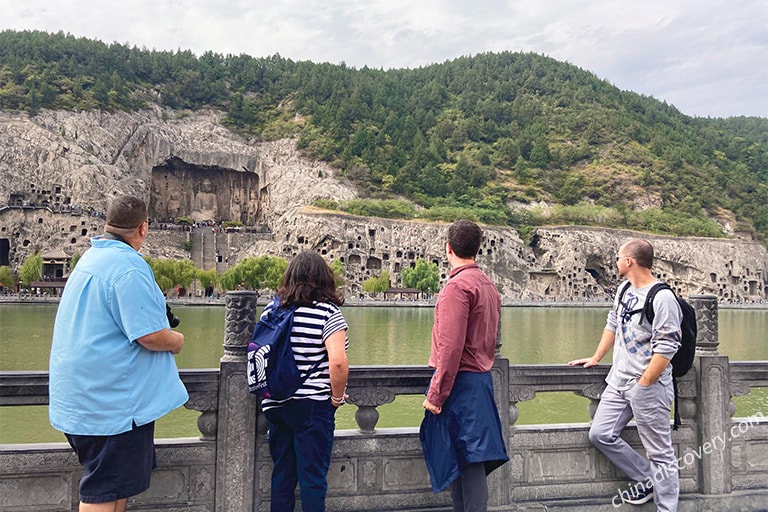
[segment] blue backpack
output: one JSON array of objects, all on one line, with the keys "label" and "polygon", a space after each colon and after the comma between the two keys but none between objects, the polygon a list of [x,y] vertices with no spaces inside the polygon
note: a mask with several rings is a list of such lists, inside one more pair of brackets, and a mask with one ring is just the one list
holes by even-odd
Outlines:
[{"label": "blue backpack", "polygon": [[247,349],[247,381],[249,391],[262,398],[270,398],[276,400],[283,400],[291,397],[319,365],[320,360],[302,376],[295,362],[290,340],[294,314],[296,307],[281,308],[279,297],[275,297],[273,308],[267,311],[258,321]]}]

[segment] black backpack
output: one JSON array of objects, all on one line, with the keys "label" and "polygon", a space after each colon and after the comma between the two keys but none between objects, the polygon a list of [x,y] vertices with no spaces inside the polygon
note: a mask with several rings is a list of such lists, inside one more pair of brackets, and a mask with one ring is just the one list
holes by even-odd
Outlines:
[{"label": "black backpack", "polygon": [[[677,378],[685,375],[691,368],[694,360],[697,334],[697,327],[695,310],[688,302],[676,294],[667,283],[657,283],[649,290],[643,308],[627,312],[627,314],[632,315],[639,312],[643,313],[640,323],[644,317],[651,325],[655,316],[653,304],[656,295],[660,290],[667,289],[672,291],[681,309],[682,314],[681,327],[681,346],[671,360],[675,401],[674,423],[673,427],[676,431],[681,423],[678,410],[677,392]],[[619,301],[621,305],[625,293],[631,284],[628,282],[620,291]]]}]

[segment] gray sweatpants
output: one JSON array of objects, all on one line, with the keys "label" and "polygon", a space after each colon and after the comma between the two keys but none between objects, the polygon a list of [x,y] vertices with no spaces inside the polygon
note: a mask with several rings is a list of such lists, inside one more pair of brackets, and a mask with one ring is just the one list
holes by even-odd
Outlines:
[{"label": "gray sweatpants", "polygon": [[[658,381],[647,387],[635,386],[625,391],[619,391],[608,385],[603,393],[589,432],[589,439],[603,454],[632,480],[639,482],[647,482],[649,477],[653,479],[654,499],[658,511],[667,512],[677,511],[679,491],[679,480],[675,454],[671,439],[670,413],[672,401],[674,397],[672,384],[665,385]],[[634,415],[638,433],[648,458],[642,456],[620,437],[621,432]]]}]

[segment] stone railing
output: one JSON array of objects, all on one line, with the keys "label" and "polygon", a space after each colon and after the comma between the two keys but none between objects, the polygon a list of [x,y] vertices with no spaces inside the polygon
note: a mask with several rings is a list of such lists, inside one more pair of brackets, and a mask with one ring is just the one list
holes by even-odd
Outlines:
[{"label": "stone railing", "polygon": [[[256,293],[232,292],[226,297],[225,352],[218,370],[185,370],[180,373],[191,396],[185,407],[199,411],[200,439],[163,439],[157,441],[158,464],[150,490],[130,500],[129,510],[172,510],[232,512],[269,510],[271,463],[267,444],[266,423],[254,399],[246,392],[244,354],[256,316]],[[691,301],[697,309],[700,341],[696,367],[680,381],[680,408],[683,424],[672,436],[680,461],[681,501],[690,504],[688,509],[735,510],[759,510],[768,500],[768,419],[759,414],[750,418],[732,419],[736,409],[731,399],[768,386],[768,362],[732,362],[717,353],[717,305],[714,297],[694,297]],[[611,510],[626,479],[587,442],[588,423],[518,426],[518,404],[533,399],[536,394],[559,391],[587,398],[585,405],[591,416],[599,399],[608,365],[586,369],[557,365],[512,365],[499,355],[492,371],[502,424],[507,426],[510,461],[489,478],[490,504],[496,510],[529,510],[549,507],[561,510]],[[423,395],[432,371],[424,366],[352,367],[349,379],[350,402],[356,406],[357,430],[337,431],[329,477],[328,509],[341,511],[450,510],[449,493],[431,493],[416,428],[377,429],[378,407],[404,395]],[[66,443],[0,446],[0,511],[77,511],[77,481],[82,471]],[[0,372],[0,405],[47,405],[47,374],[43,372]],[[631,425],[623,435],[631,443],[641,447],[636,430]]]}]

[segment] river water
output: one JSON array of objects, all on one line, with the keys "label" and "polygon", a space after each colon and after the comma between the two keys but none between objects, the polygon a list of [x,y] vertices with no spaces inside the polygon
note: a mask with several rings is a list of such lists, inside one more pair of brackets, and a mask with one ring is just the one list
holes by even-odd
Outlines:
[{"label": "river water", "polygon": [[[569,360],[592,355],[605,323],[607,307],[505,307],[502,311],[502,354],[513,364],[563,364]],[[350,328],[349,360],[351,365],[426,364],[429,354],[433,310],[429,307],[360,307],[344,306],[343,311]],[[47,370],[51,335],[57,306],[53,304],[1,304],[0,309],[0,371],[19,370]],[[176,360],[179,368],[216,368],[223,353],[224,308],[220,306],[175,306],[174,311],[181,321],[179,328],[186,336],[185,347]],[[768,360],[768,309],[719,309],[720,352],[734,360]],[[63,435],[48,426],[46,406],[0,407],[0,444],[63,441]],[[572,393],[540,393],[534,400],[520,404],[520,424],[578,422],[588,421],[587,400]],[[417,426],[422,416],[421,396],[398,397],[393,403],[379,407],[380,417],[377,427]],[[157,437],[199,436],[196,427],[197,412],[179,409],[157,423]],[[768,390],[760,389],[737,401],[739,415],[768,414]],[[337,428],[355,428],[354,406],[341,408],[337,416]]]}]

